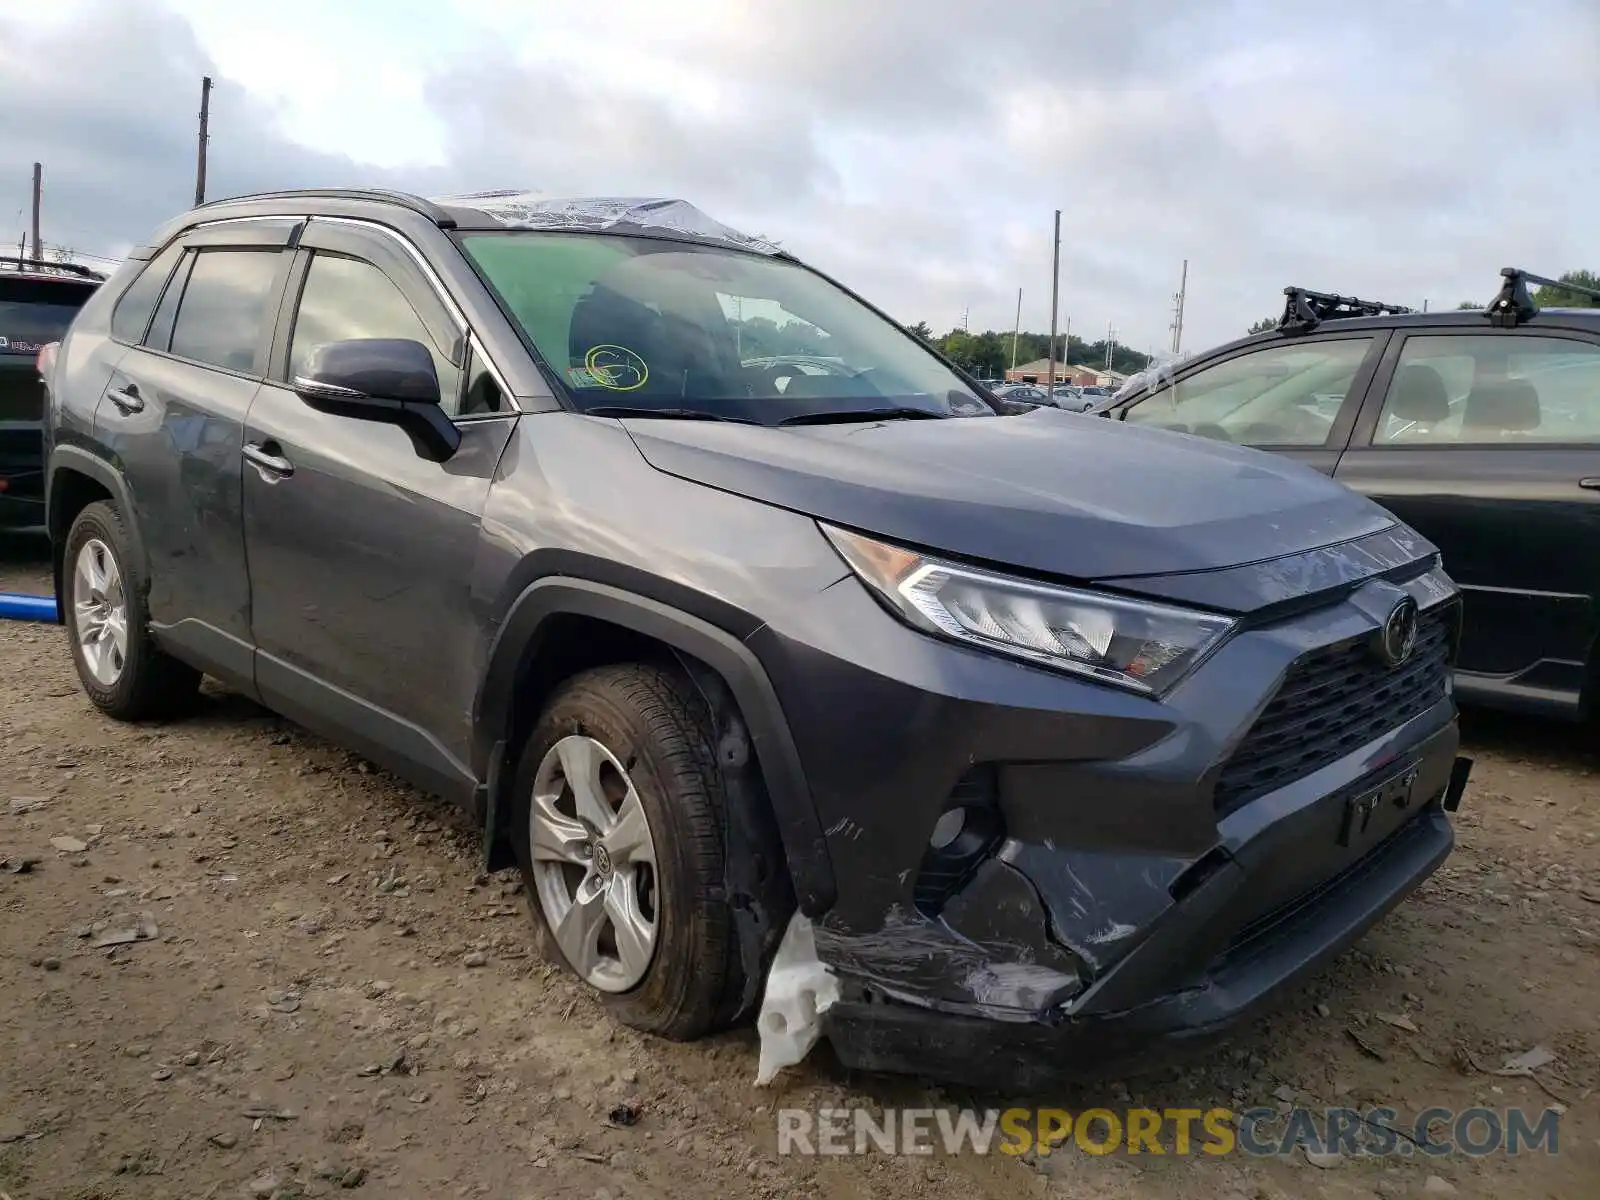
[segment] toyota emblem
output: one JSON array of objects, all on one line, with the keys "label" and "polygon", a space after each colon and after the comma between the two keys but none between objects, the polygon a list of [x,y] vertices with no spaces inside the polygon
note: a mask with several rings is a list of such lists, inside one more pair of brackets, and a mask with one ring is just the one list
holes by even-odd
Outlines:
[{"label": "toyota emblem", "polygon": [[1397,667],[1407,661],[1415,650],[1418,633],[1418,608],[1415,600],[1408,596],[1398,602],[1385,621],[1378,644],[1379,655],[1389,667]]}]

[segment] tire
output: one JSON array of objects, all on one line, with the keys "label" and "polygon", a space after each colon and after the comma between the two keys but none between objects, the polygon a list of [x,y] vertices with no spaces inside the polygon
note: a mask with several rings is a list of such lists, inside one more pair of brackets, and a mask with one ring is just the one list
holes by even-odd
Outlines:
[{"label": "tire", "polygon": [[[731,909],[724,898],[725,796],[706,704],[690,683],[669,670],[641,663],[591,669],[565,682],[552,697],[523,748],[514,781],[511,839],[522,873],[540,949],[547,959],[573,971],[623,1025],[678,1041],[691,1041],[728,1025],[743,985]],[[534,853],[534,786],[556,799],[538,809],[565,817],[579,808],[562,754],[575,745],[587,755],[586,738],[611,756],[596,754],[605,801],[616,810],[628,810],[628,784],[645,818],[653,848],[651,864],[601,854],[605,839],[578,852],[577,861],[555,862],[549,836],[537,862]],[[600,887],[617,968],[606,965],[606,928],[600,931],[596,956],[567,953],[557,932],[559,900],[550,901],[551,879],[573,894]],[[654,936],[647,968],[639,970],[640,954],[624,955],[614,911],[631,896],[634,916],[651,916]],[[578,922],[568,926],[568,945],[576,941]],[[546,832],[577,828],[544,824]],[[611,837],[614,846],[636,839]]]},{"label": "tire", "polygon": [[[66,539],[61,604],[74,663],[82,688],[98,710],[115,719],[130,722],[177,715],[194,699],[202,674],[159,650],[148,632],[147,581],[137,572],[124,519],[115,504],[103,500],[86,506],[73,522]],[[112,632],[97,640],[95,648],[85,644],[85,633],[114,624],[101,618],[119,613],[122,629],[120,644]],[[97,592],[81,568],[87,559],[100,565],[106,588]]]}]

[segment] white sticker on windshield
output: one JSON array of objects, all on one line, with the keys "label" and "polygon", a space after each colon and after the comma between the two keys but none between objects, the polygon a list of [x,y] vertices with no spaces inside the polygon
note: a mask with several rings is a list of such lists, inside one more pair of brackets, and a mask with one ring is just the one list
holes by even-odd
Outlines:
[{"label": "white sticker on windshield", "polygon": [[569,381],[576,387],[592,387],[601,386],[592,373],[585,368],[573,367],[568,370]]}]

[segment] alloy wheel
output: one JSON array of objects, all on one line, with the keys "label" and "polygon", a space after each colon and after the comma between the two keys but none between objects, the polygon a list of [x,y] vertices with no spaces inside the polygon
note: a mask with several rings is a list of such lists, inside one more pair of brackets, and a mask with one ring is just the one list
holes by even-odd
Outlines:
[{"label": "alloy wheel", "polygon": [[128,610],[122,575],[115,558],[106,543],[97,538],[91,538],[82,545],[76,557],[73,588],[74,628],[78,650],[86,669],[96,682],[106,687],[115,687],[125,668],[128,649]]},{"label": "alloy wheel", "polygon": [[649,822],[635,786],[619,759],[599,741],[580,734],[561,738],[542,758],[535,776],[529,813],[532,868],[537,898],[553,938],[574,971],[594,988],[615,994],[636,987],[648,971],[657,946],[659,904],[655,845]]}]

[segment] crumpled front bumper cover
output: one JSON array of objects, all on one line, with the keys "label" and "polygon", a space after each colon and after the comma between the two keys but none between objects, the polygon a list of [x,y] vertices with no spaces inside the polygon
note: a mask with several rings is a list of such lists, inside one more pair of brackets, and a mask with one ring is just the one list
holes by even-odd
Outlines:
[{"label": "crumpled front bumper cover", "polygon": [[[1139,945],[1100,972],[1058,946],[1039,895],[1021,870],[1000,862],[969,891],[981,903],[938,922],[890,921],[880,945],[818,932],[818,955],[847,981],[843,997],[824,1014],[824,1030],[842,1064],[855,1069],[915,1074],[1006,1090],[1042,1086],[1101,1068],[1127,1071],[1168,1061],[1187,1047],[1202,1047],[1275,1003],[1288,989],[1347,948],[1434,872],[1454,847],[1450,817],[1466,786],[1471,761],[1455,756],[1459,737],[1453,724],[1422,743],[1403,766],[1419,772],[1419,801],[1374,831],[1341,868],[1265,909],[1245,903],[1253,872],[1229,879],[1229,870],[1214,870],[1131,939]],[[1228,858],[1263,868],[1311,836],[1340,837],[1341,812],[1375,791],[1368,778],[1306,806],[1301,814],[1264,825]]]}]

